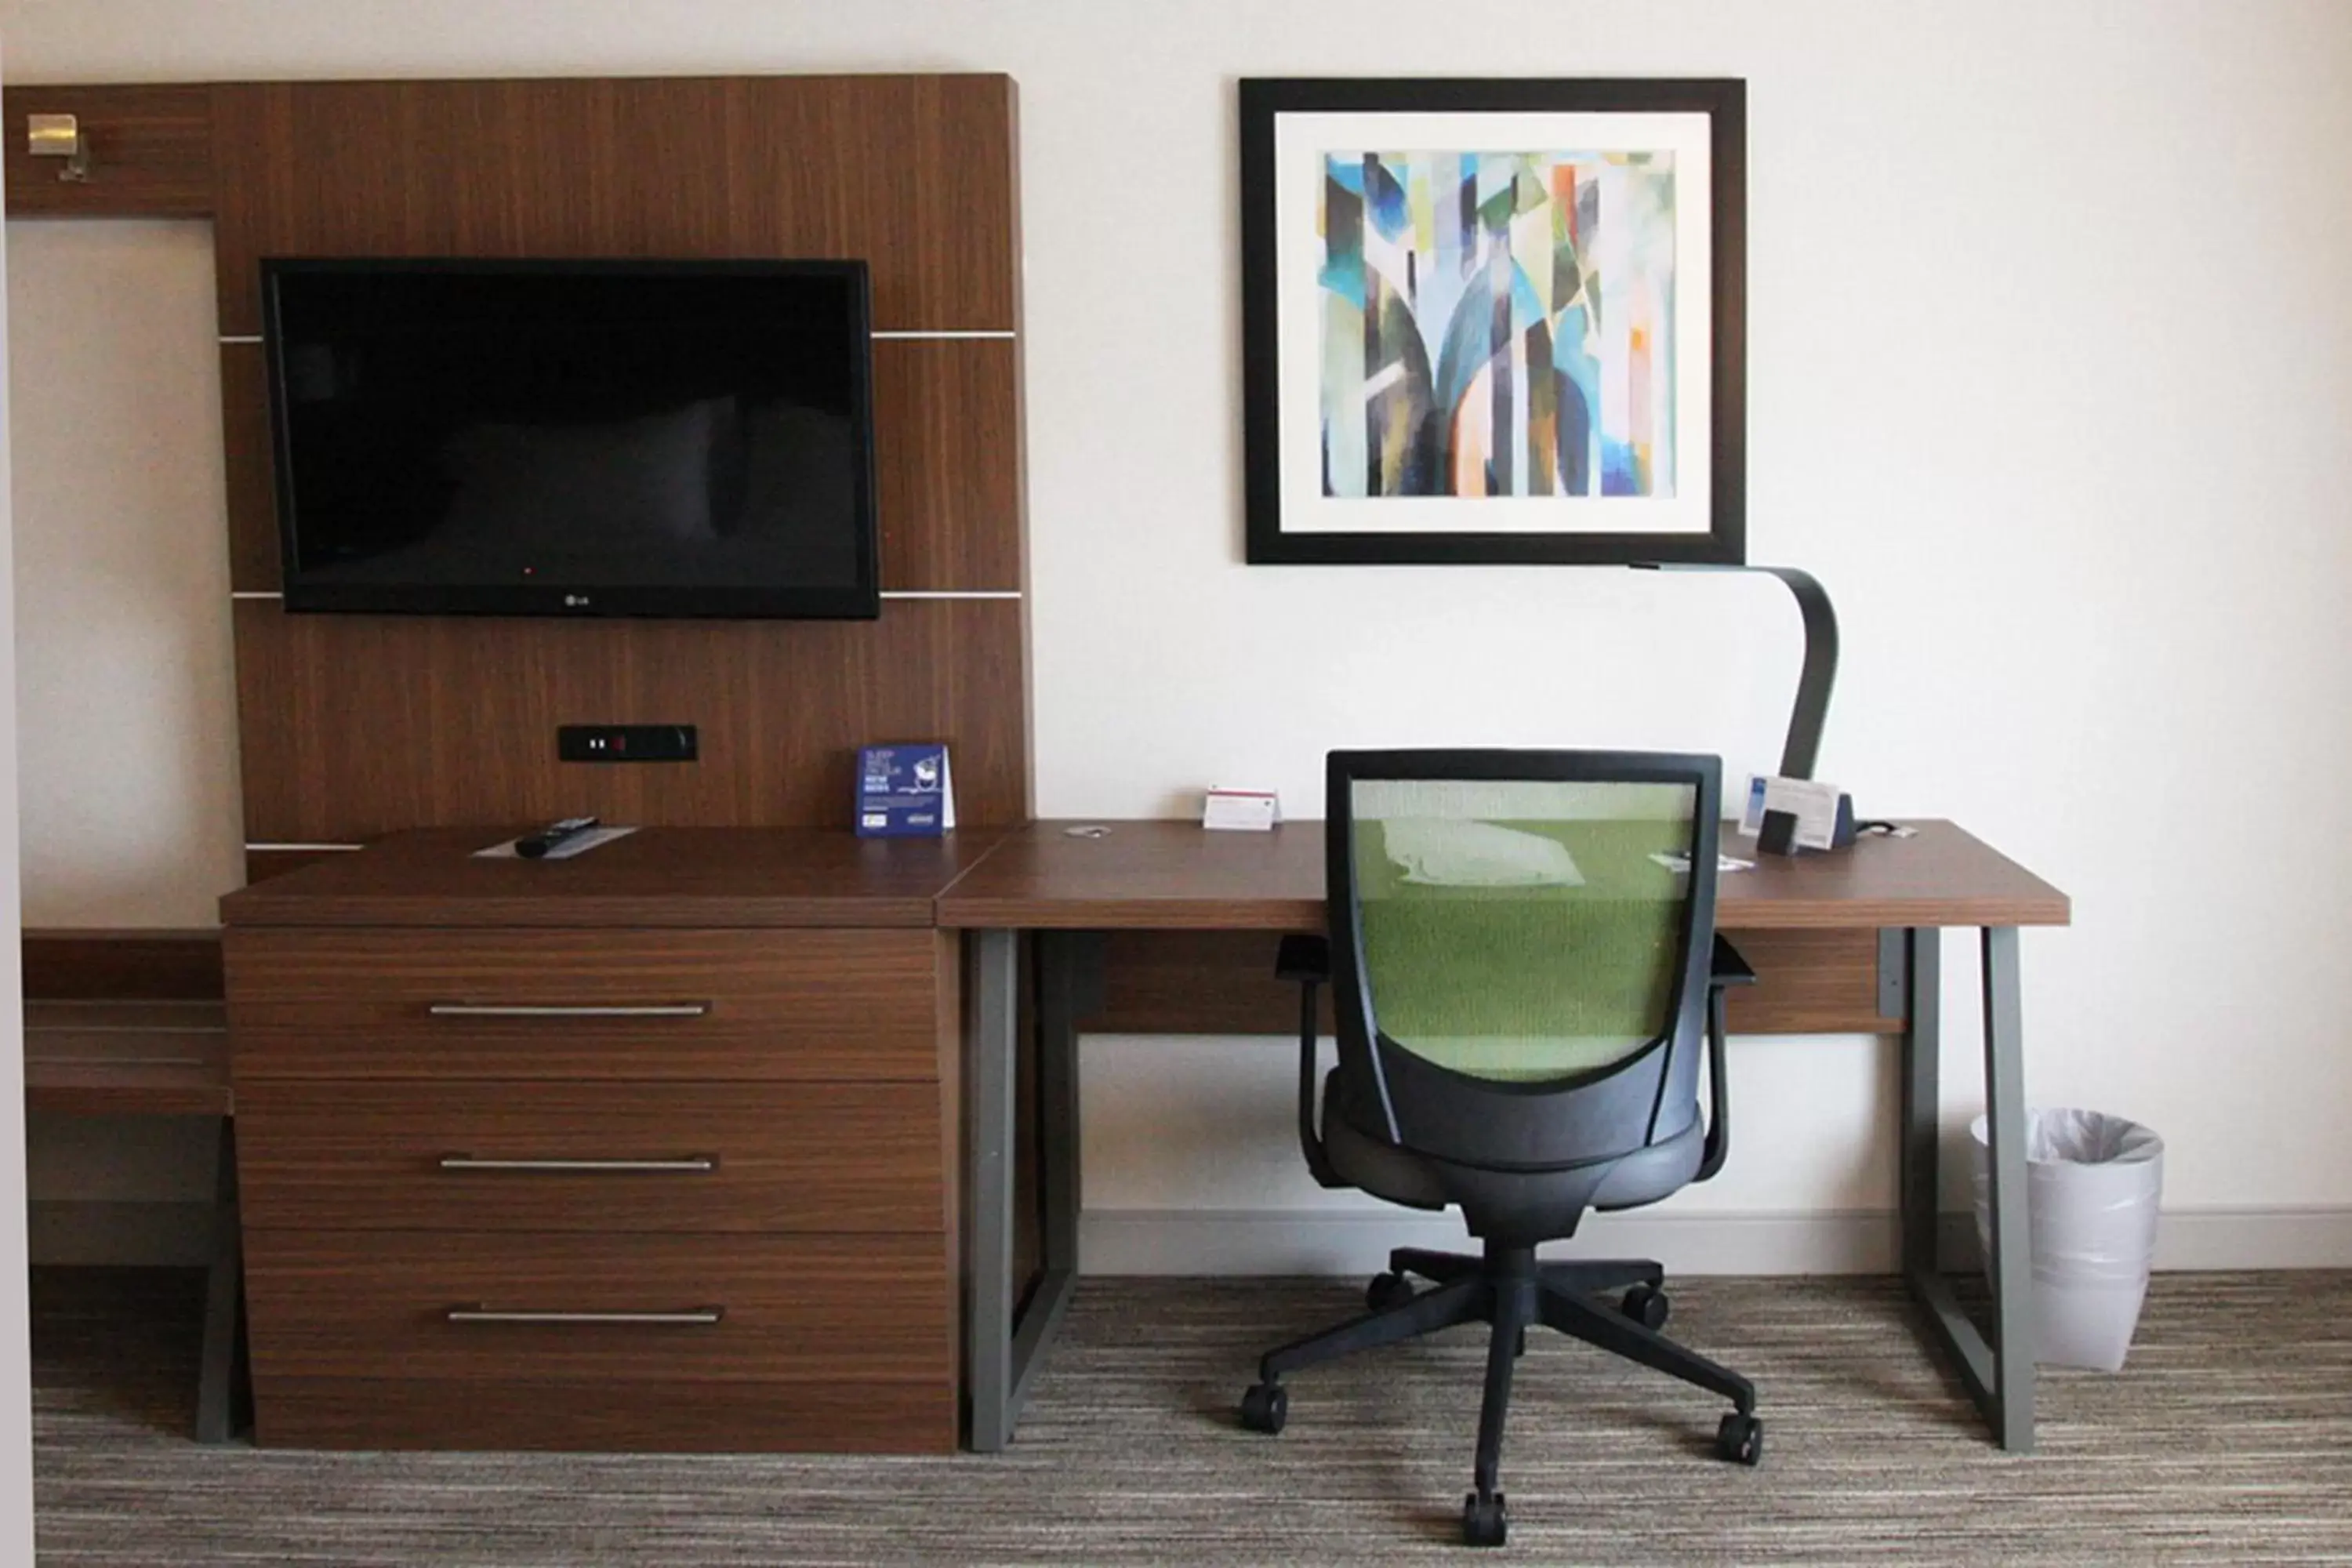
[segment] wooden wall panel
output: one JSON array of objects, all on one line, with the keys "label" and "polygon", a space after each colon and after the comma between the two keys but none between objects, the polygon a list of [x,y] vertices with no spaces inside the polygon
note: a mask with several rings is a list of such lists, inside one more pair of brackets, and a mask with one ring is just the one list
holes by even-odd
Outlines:
[{"label": "wooden wall panel", "polygon": [[1013,203],[1012,81],[1002,76],[858,76],[234,84],[215,89],[219,187],[221,323],[225,334],[257,332],[257,259],[268,255],[672,256],[864,257],[872,264],[877,328],[900,330],[1013,330],[1018,268]]},{"label": "wooden wall panel", "polygon": [[[877,331],[1009,334],[877,342],[877,466],[885,591],[1008,592],[1024,586],[1013,83],[1000,75],[226,84],[209,89],[217,158],[216,235],[233,587],[255,595],[280,587],[264,363],[258,334],[257,262],[264,256],[862,257],[872,269]],[[406,826],[523,821],[581,811],[643,824],[841,826],[848,824],[854,748],[882,740],[940,739],[953,746],[961,816],[976,826],[1020,819],[1027,805],[1025,636],[1019,601],[893,601],[878,622],[737,622],[288,616],[273,600],[247,599],[235,609],[248,842],[352,842]],[[695,764],[589,767],[553,760],[558,722],[688,721],[701,727],[702,760]],[[249,867],[258,876],[290,858],[262,850]]]},{"label": "wooden wall panel", "polygon": [[[951,745],[960,821],[975,826],[1016,822],[1025,815],[1025,735],[1022,605],[1010,599],[888,602],[879,621],[595,621],[287,615],[275,601],[240,601],[235,611],[247,840],[261,843],[355,842],[405,826],[517,823],[584,812],[640,825],[849,826],[855,748],[877,741],[938,739]],[[699,725],[700,762],[683,764],[579,764],[556,762],[555,726],[593,722],[683,722]]]},{"label": "wooden wall panel", "polygon": [[[1018,590],[1023,586],[1017,351],[1012,340],[882,340],[874,345],[875,434],[882,585],[885,590]],[[272,593],[282,586],[281,558],[275,503],[265,353],[257,342],[231,342],[221,345],[225,459],[233,589]]]},{"label": "wooden wall panel", "polygon": [[1018,346],[1011,340],[879,341],[874,346],[875,437],[883,587],[887,590],[1017,590],[1024,586]]},{"label": "wooden wall panel", "polygon": [[[126,86],[21,86],[0,92],[0,163],[4,163],[8,217],[205,217],[214,211],[211,88],[203,85]],[[33,113],[76,114],[91,150],[91,173],[83,183],[60,180],[61,159],[32,156],[27,150],[26,118]]]},{"label": "wooden wall panel", "polygon": [[270,422],[264,349],[258,342],[237,342],[220,345],[225,487],[229,542],[231,589],[236,592],[277,592],[283,583],[280,543],[276,517]]}]

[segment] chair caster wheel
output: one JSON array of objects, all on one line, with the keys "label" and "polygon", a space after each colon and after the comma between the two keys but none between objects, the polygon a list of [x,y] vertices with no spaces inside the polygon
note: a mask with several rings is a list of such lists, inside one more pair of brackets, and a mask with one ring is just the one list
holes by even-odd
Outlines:
[{"label": "chair caster wheel", "polygon": [[1403,1305],[1414,1299],[1417,1293],[1409,1281],[1402,1275],[1394,1272],[1384,1272],[1374,1277],[1366,1289],[1365,1300],[1368,1311],[1382,1312]]},{"label": "chair caster wheel", "polygon": [[1276,1384],[1257,1383],[1247,1389],[1242,1401],[1240,1413],[1242,1423],[1248,1429],[1271,1435],[1282,1432],[1286,1420],[1286,1389]]},{"label": "chair caster wheel", "polygon": [[1753,1467],[1759,1463],[1763,1438],[1763,1430],[1760,1418],[1735,1412],[1722,1416],[1716,1442],[1716,1456],[1724,1460]]},{"label": "chair caster wheel", "polygon": [[1506,1495],[1500,1492],[1483,1498],[1475,1491],[1465,1496],[1463,1517],[1465,1544],[1475,1546],[1498,1547],[1505,1544],[1507,1531],[1507,1511]]},{"label": "chair caster wheel", "polygon": [[1669,1318],[1671,1304],[1665,1293],[1658,1287],[1638,1283],[1627,1289],[1620,1304],[1621,1314],[1654,1331],[1662,1329]]}]

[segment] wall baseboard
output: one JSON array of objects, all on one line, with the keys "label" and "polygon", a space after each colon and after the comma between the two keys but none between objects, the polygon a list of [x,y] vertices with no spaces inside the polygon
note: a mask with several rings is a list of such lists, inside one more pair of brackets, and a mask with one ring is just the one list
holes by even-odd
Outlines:
[{"label": "wall baseboard", "polygon": [[27,1260],[34,1265],[82,1266],[202,1267],[211,1263],[215,1207],[204,1202],[35,1200],[27,1204]]},{"label": "wall baseboard", "polygon": [[[1402,1211],[1334,1209],[1226,1211],[1136,1209],[1090,1212],[1081,1219],[1081,1271],[1088,1274],[1192,1276],[1369,1275],[1383,1268],[1389,1248],[1404,1246],[1461,1250],[1472,1247],[1456,1215]],[[1686,1275],[1888,1274],[1896,1270],[1896,1230],[1893,1212],[1646,1214],[1633,1212],[1590,1216],[1574,1242],[1546,1249],[1548,1256],[1636,1256],[1658,1258],[1672,1273]],[[2160,1269],[2216,1270],[2352,1268],[2352,1209],[2231,1208],[2169,1212],[2160,1217],[2156,1266]],[[1940,1255],[1950,1270],[1979,1266],[1973,1216],[1945,1214],[1939,1230]]]}]

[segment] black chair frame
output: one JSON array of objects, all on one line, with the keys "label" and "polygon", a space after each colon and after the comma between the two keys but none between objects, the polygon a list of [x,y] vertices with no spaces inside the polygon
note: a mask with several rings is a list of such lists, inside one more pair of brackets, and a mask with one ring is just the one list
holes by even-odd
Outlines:
[{"label": "black chair frame", "polygon": [[[1327,1361],[1476,1321],[1491,1325],[1472,1490],[1465,1500],[1465,1537],[1474,1544],[1501,1544],[1508,1514],[1498,1469],[1515,1366],[1530,1326],[1544,1326],[1729,1399],[1735,1409],[1718,1426],[1716,1451],[1725,1458],[1753,1465],[1760,1456],[1762,1432],[1750,1381],[1661,1334],[1668,1310],[1662,1265],[1648,1259],[1547,1261],[1537,1258],[1535,1239],[1507,1224],[1475,1256],[1407,1247],[1391,1251],[1388,1271],[1370,1282],[1365,1314],[1270,1351],[1242,1405],[1245,1426],[1277,1432],[1286,1420],[1286,1376]],[[1618,753],[1333,753],[1328,826],[1332,939],[1299,936],[1284,939],[1277,958],[1277,976],[1300,986],[1297,1129],[1304,1158],[1319,1185],[1352,1186],[1335,1166],[1318,1123],[1318,990],[1333,983],[1342,1061],[1353,1050],[1378,1073],[1385,1042],[1371,1026],[1353,899],[1351,825],[1342,792],[1356,777],[1685,778],[1687,760]],[[1706,1121],[1696,1181],[1719,1172],[1729,1151],[1729,1095],[1725,1057],[1727,989],[1756,980],[1751,967],[1713,928],[1712,877],[1704,877],[1686,905],[1682,990],[1669,1047],[1704,1036],[1707,1082]],[[1702,788],[1691,849],[1695,866],[1713,863],[1720,788]],[[1692,965],[1685,955],[1700,940],[1708,942],[1709,963]],[[1432,1281],[1433,1289],[1415,1290],[1408,1277]]]}]

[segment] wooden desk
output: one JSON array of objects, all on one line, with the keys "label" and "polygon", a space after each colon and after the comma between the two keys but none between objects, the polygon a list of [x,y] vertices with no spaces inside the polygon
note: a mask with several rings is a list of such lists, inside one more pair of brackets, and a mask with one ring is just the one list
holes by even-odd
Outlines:
[{"label": "wooden desk", "polygon": [[[973,1223],[967,1256],[973,1290],[966,1322],[971,1447],[988,1451],[1004,1447],[1076,1281],[1078,1211],[1076,1026],[1100,962],[1096,933],[1128,931],[1315,931],[1324,923],[1323,825],[1301,821],[1265,834],[1205,832],[1189,822],[1108,822],[1101,837],[1072,836],[1073,823],[1041,822],[1013,832],[945,889],[935,904],[938,925],[969,931],[974,960],[967,1075],[973,1117],[966,1173]],[[2018,928],[2068,923],[2067,897],[1950,823],[1921,821],[1910,839],[1867,838],[1848,852],[1759,862],[1719,880],[1717,924],[1727,932],[1854,931],[1875,942],[1877,1005],[1903,1043],[1899,1220],[1904,1275],[2004,1448],[2032,1447],[2033,1363],[2025,1205]],[[1984,973],[1985,1072],[1992,1157],[1993,1333],[1990,1343],[1963,1314],[1936,1265],[1940,927],[1979,927]],[[1024,942],[1032,950],[1043,1223],[1035,1287],[1014,1270],[1017,1099]]]}]

